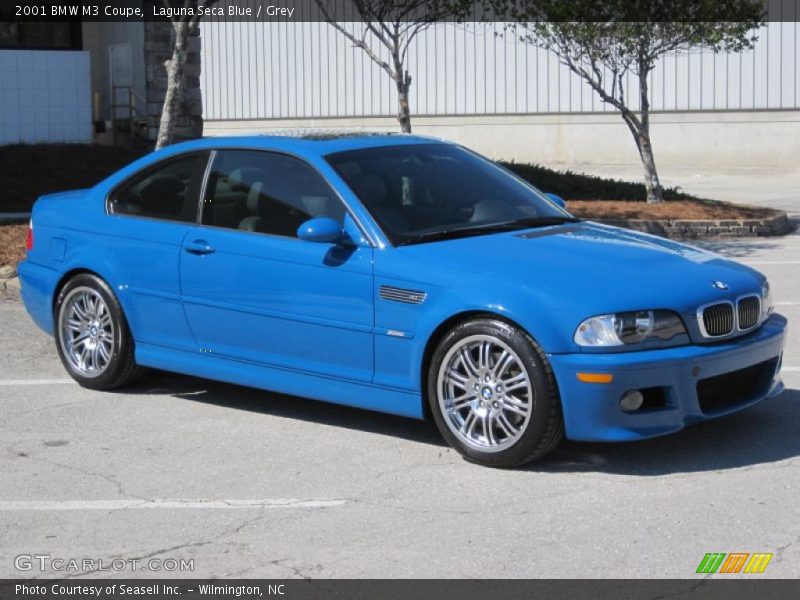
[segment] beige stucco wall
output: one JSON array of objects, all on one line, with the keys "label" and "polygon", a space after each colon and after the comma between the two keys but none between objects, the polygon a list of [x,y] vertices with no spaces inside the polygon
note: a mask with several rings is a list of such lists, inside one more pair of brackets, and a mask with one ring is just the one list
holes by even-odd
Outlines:
[{"label": "beige stucco wall", "polygon": [[[461,143],[493,158],[548,164],[638,164],[638,157],[632,136],[617,114],[540,114],[534,115],[460,116],[413,117],[414,133],[441,137]],[[652,137],[658,165],[704,167],[763,167],[800,168],[800,111],[775,111],[688,112],[660,113],[652,115]],[[355,118],[251,120],[205,120],[205,135],[237,135],[267,132],[274,129],[309,128],[358,128],[397,130],[396,122],[390,118],[361,117]]]}]

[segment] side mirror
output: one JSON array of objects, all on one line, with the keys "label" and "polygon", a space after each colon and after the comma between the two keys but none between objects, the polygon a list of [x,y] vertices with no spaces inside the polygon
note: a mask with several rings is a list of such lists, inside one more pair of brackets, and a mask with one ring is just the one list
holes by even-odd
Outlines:
[{"label": "side mirror", "polygon": [[552,193],[546,193],[545,195],[552,201],[562,209],[566,209],[566,203],[564,199],[557,195]]},{"label": "side mirror", "polygon": [[306,241],[322,243],[337,243],[343,240],[346,236],[340,224],[330,217],[316,217],[302,223],[297,231],[298,238]]}]

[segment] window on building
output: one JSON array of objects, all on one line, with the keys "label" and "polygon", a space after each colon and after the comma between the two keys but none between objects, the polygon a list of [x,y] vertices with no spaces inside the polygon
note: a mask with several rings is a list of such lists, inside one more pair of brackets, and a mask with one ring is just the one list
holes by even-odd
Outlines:
[{"label": "window on building", "polygon": [[222,150],[216,154],[207,186],[202,213],[202,224],[295,238],[299,226],[311,217],[325,216],[330,217],[342,223],[345,212],[344,207],[321,176],[309,165],[298,159],[280,154],[260,151]]},{"label": "window on building", "polygon": [[125,183],[112,194],[109,207],[111,213],[179,221],[196,222],[198,206],[199,184],[207,158],[205,153],[180,156],[162,163],[135,176]]}]

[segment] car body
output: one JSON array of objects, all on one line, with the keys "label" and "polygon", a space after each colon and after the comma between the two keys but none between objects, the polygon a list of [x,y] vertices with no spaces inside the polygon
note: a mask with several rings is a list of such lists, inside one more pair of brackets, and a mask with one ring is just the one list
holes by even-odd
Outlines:
[{"label": "car body", "polygon": [[[369,198],[377,183],[359,172],[363,185],[350,180],[353,164],[336,157],[362,156],[364,161],[403,152],[435,157],[439,182],[455,186],[460,173],[446,174],[467,151],[440,140],[408,135],[266,136],[203,139],[179,144],[145,156],[92,188],[41,197],[32,210],[32,247],[19,269],[24,303],[33,320],[47,333],[57,333],[55,308],[59,291],[74,274],[90,273],[109,285],[130,328],[136,364],[421,419],[429,412],[427,383],[436,347],[456,325],[474,318],[491,318],[514,327],[535,345],[548,372],[567,438],[575,440],[637,440],[676,431],[689,424],[735,411],[782,391],[779,374],[786,320],[770,311],[766,278],[753,269],[704,250],[638,232],[573,219],[552,200],[530,187],[531,201],[547,218],[534,225],[453,235],[440,228],[432,238],[390,235],[390,221],[403,212],[423,211],[422,205],[398,206],[380,216]],[[343,240],[330,238],[331,219],[316,220],[294,237],[297,222],[264,214],[259,190],[296,169],[302,192],[290,191],[307,206],[335,204]],[[662,313],[683,329],[666,340],[650,336],[635,343],[589,346],[578,341],[578,328],[590,318],[607,315],[633,315],[635,328],[655,328]],[[173,193],[175,175],[157,175],[170,168],[184,177],[183,204],[166,220],[125,204],[125,193],[143,206],[146,198]],[[268,174],[246,153],[267,153],[276,160]],[[264,222],[285,222],[286,235],[271,235],[257,230]],[[720,311],[723,335],[712,337],[703,328],[713,320]],[[403,202],[412,196],[413,175],[401,175]],[[610,317],[585,327],[619,327],[626,317]],[[216,220],[229,226],[205,225],[203,216],[192,213],[192,202]],[[759,313],[739,332],[737,316],[745,320],[748,306]],[[622,397],[638,390],[631,410],[622,409]],[[485,209],[482,199],[471,206],[472,214]],[[242,218],[245,202],[259,205]],[[485,177],[514,177],[506,172]]]}]

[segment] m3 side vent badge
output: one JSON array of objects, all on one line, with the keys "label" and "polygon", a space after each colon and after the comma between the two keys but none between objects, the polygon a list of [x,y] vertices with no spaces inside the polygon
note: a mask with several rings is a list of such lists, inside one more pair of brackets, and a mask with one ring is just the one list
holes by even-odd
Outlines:
[{"label": "m3 side vent badge", "polygon": [[717,280],[712,282],[712,287],[719,290],[725,291],[729,289],[729,287],[726,283]]},{"label": "m3 side vent badge", "polygon": [[412,290],[383,285],[380,285],[379,294],[381,299],[405,303],[412,304],[422,304],[425,300],[427,296],[426,292],[416,290]]}]

